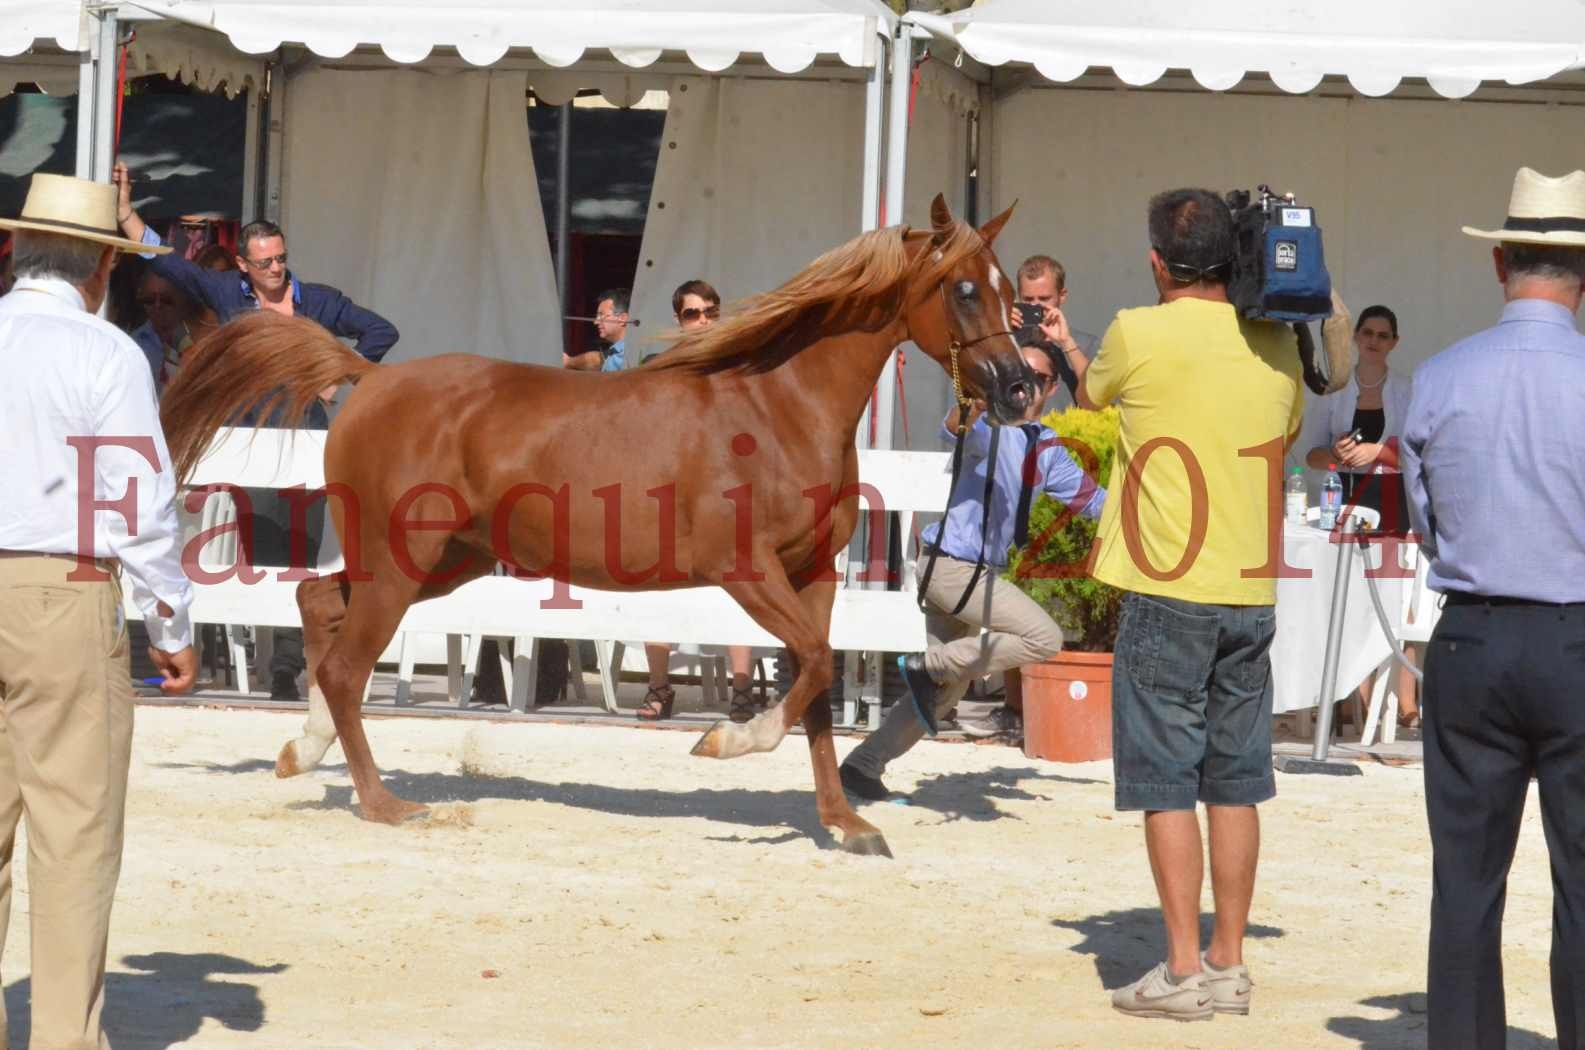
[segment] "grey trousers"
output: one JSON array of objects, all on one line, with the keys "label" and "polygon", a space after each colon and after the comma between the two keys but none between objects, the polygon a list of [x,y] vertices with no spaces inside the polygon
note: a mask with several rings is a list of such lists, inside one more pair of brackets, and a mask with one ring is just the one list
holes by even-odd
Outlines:
[{"label": "grey trousers", "polygon": [[[943,685],[937,695],[936,714],[938,720],[952,710],[974,680],[999,671],[1047,660],[1061,650],[1064,635],[1044,609],[1013,584],[1000,579],[993,567],[986,568],[963,610],[955,618],[946,613],[958,603],[974,574],[974,564],[943,555],[938,558],[925,596],[930,607],[926,617],[927,646],[923,658],[930,675]],[[843,763],[868,776],[879,777],[889,762],[907,752],[927,731],[909,701],[895,703],[881,725]]]}]

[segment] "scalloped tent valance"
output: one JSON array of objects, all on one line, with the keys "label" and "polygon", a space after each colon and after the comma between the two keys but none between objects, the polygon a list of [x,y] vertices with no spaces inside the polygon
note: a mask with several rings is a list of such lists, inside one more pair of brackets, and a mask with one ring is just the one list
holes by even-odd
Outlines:
[{"label": "scalloped tent valance", "polygon": [[0,63],[0,97],[10,94],[18,84],[35,84],[48,95],[63,96],[75,94],[78,90],[80,82],[79,62],[76,55],[56,56],[56,60],[33,59],[23,60],[7,60]]},{"label": "scalloped tent valance", "polygon": [[1324,4],[1272,4],[1255,0],[1209,0],[1187,5],[1175,0],[1122,0],[1106,6],[1072,0],[982,0],[973,8],[947,16],[912,13],[904,17],[990,66],[1027,62],[1050,80],[1068,82],[1097,67],[1110,67],[1123,82],[1137,86],[1153,83],[1169,69],[1188,69],[1203,88],[1229,90],[1251,73],[1265,73],[1284,91],[1299,94],[1313,90],[1326,75],[1343,76],[1364,96],[1386,96],[1406,78],[1424,78],[1443,96],[1461,99],[1486,82],[1533,83],[1585,64],[1585,5],[1576,0],[1529,0],[1520,16],[1501,4],[1448,4],[1446,0],[1337,0]]},{"label": "scalloped tent valance", "polygon": [[411,63],[423,60],[436,47],[453,47],[469,62],[484,66],[498,61],[512,48],[530,48],[549,66],[569,66],[592,50],[605,50],[626,66],[642,69],[669,51],[683,51],[697,67],[711,72],[726,69],[746,53],[759,55],[780,72],[801,71],[822,55],[834,55],[851,66],[869,66],[877,60],[879,32],[890,32],[896,17],[878,0],[578,0],[476,0],[465,7],[364,0],[135,0],[135,6],[164,17],[224,32],[238,50],[252,54],[268,53],[287,43],[299,43],[325,58],[340,58],[360,45],[377,45],[394,62]]},{"label": "scalloped tent valance", "polygon": [[238,52],[213,33],[185,24],[151,22],[140,24],[128,49],[128,76],[160,73],[206,91],[223,90],[229,99],[245,89],[260,87],[264,84],[264,60]]}]

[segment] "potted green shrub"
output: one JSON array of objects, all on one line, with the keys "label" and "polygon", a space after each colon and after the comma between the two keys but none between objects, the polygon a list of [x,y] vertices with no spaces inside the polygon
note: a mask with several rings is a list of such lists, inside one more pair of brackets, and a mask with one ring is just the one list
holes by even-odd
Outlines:
[{"label": "potted green shrub", "polygon": [[[1044,663],[1020,669],[1008,689],[1021,693],[1024,715],[1024,751],[1030,756],[1070,762],[1105,758],[1111,754],[1111,664],[1123,592],[1089,576],[1098,523],[1071,513],[1050,498],[1042,496],[1032,505],[1028,547],[1014,555],[1005,577],[1037,601],[1063,629],[1070,641],[1056,657]],[[1118,409],[1087,410],[1076,407],[1047,415],[1042,421],[1067,442],[1076,461],[1109,491],[1119,429]]]}]

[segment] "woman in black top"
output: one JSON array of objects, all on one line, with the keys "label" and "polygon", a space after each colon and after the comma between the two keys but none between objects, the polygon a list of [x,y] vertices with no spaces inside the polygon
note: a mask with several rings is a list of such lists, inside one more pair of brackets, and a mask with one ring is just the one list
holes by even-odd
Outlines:
[{"label": "woman in black top", "polygon": [[1311,469],[1323,471],[1335,463],[1344,484],[1344,502],[1379,511],[1384,531],[1401,532],[1408,528],[1401,475],[1398,471],[1398,440],[1409,395],[1409,381],[1390,372],[1387,359],[1399,341],[1396,315],[1385,306],[1376,305],[1361,312],[1354,332],[1358,358],[1349,386],[1310,405],[1306,417],[1314,421],[1313,442],[1304,460]]}]

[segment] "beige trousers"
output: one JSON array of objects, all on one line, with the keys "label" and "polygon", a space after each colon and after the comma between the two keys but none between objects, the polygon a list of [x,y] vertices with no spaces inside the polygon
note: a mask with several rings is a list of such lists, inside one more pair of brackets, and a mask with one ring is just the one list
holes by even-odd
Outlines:
[{"label": "beige trousers", "polygon": [[[1040,605],[1013,584],[1001,578],[995,567],[986,567],[966,605],[955,617],[949,614],[974,578],[974,564],[943,555],[937,559],[925,597],[931,607],[926,616],[927,647],[924,653],[925,669],[942,685],[936,696],[936,718],[942,718],[958,703],[974,680],[1003,670],[1044,661],[1060,651],[1064,639],[1060,628]],[[895,703],[878,729],[870,734],[843,762],[868,776],[880,778],[887,764],[911,749],[927,731],[908,699]]]},{"label": "beige trousers", "polygon": [[[19,818],[27,821],[31,964],[31,1050],[109,1050],[101,1026],[109,921],[122,858],[124,816],[133,722],[128,643],[117,582],[70,582],[74,561],[56,557],[0,554],[0,948],[8,931],[12,901],[14,845]],[[4,1010],[0,1005],[0,1046],[5,1046]]]}]

